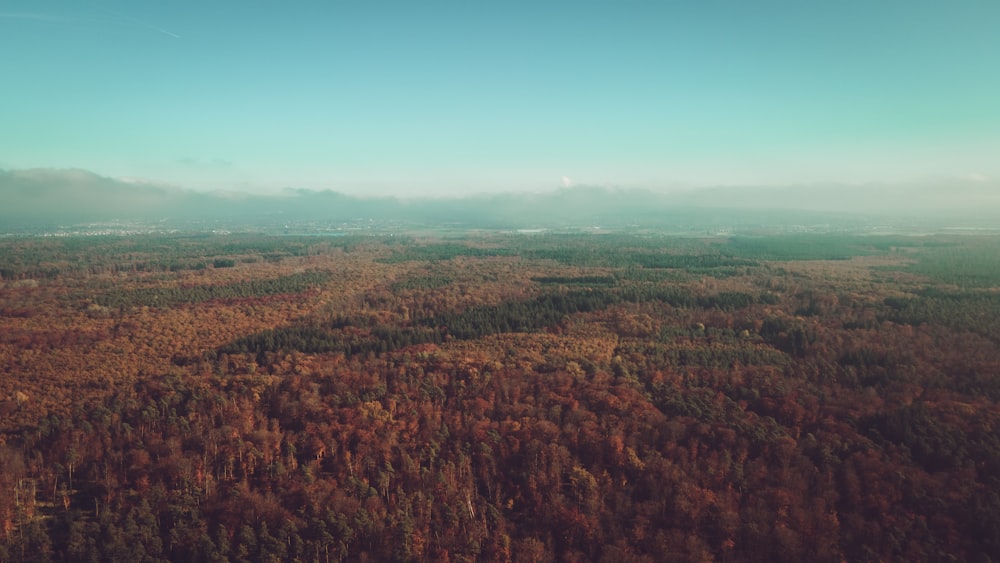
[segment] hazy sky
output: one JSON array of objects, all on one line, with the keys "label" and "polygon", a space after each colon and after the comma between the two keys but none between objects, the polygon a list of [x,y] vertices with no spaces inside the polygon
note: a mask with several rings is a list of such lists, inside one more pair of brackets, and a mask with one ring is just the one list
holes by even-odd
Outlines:
[{"label": "hazy sky", "polygon": [[147,178],[196,189],[274,190],[289,186],[367,194],[462,193],[550,188],[569,183],[652,188],[728,184],[802,184],[822,182],[889,182],[961,177],[1000,178],[1000,1],[851,0],[529,1],[334,1],[0,0],[0,168],[77,167],[114,177]]}]

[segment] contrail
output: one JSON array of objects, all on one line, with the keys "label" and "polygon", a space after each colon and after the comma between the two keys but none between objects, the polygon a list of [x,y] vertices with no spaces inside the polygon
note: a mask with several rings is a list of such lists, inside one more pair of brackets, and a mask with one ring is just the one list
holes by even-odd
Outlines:
[{"label": "contrail", "polygon": [[72,21],[68,18],[38,13],[0,13],[0,19],[20,19],[29,20],[46,21],[59,22]]},{"label": "contrail", "polygon": [[180,35],[174,33],[146,22],[137,18],[120,13],[107,8],[101,8],[106,12],[118,18],[131,22],[136,25],[158,32],[177,39],[181,39]]},{"label": "contrail", "polygon": [[[0,19],[12,19],[29,20],[62,23],[83,23],[98,24],[103,22],[100,18],[93,18],[24,12],[0,12]],[[127,23],[161,33],[176,39],[182,39],[180,35],[138,19],[124,14],[118,13],[106,8],[101,9],[114,17],[114,20],[104,20],[105,22],[116,23]]]}]

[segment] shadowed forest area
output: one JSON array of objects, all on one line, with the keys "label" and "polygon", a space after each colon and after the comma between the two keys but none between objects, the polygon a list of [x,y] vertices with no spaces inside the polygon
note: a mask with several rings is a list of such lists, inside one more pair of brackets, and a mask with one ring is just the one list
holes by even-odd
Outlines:
[{"label": "shadowed forest area", "polygon": [[481,234],[465,237],[196,235],[6,238],[0,247],[0,561],[420,561],[993,561],[1000,556],[1000,239],[991,236],[801,235],[690,237],[642,234]]}]

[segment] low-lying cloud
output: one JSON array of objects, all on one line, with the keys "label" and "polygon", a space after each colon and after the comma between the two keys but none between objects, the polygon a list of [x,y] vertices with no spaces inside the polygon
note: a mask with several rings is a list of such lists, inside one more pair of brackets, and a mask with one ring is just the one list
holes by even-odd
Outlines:
[{"label": "low-lying cloud", "polygon": [[461,198],[361,198],[334,192],[290,188],[269,196],[236,191],[205,193],[140,179],[115,179],[78,169],[0,170],[0,226],[47,225],[106,220],[243,221],[249,225],[262,221],[312,221],[331,222],[364,219],[409,221],[427,224],[461,224],[484,227],[513,227],[567,225],[653,225],[706,222],[751,221],[756,217],[791,222],[823,214],[899,217],[994,223],[1000,221],[1000,182],[983,176],[946,178],[908,184],[704,188],[672,193],[572,185],[542,193],[479,194]]}]

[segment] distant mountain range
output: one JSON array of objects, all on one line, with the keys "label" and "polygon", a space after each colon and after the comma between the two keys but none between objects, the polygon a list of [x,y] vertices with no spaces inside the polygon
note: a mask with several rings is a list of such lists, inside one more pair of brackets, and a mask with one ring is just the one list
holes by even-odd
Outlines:
[{"label": "distant mountain range", "polygon": [[466,197],[440,198],[355,197],[331,191],[288,189],[273,195],[256,195],[234,192],[201,192],[144,181],[110,178],[80,169],[0,170],[0,227],[17,228],[118,220],[167,222],[173,224],[210,221],[253,224],[261,223],[340,222],[364,220],[399,221],[429,225],[460,225],[472,228],[542,228],[568,226],[655,226],[812,223],[845,220],[907,219],[993,225],[1000,223],[1000,182],[983,180],[951,180],[910,185],[777,187],[719,187],[661,193],[645,190],[580,186],[537,193],[472,194]]}]

